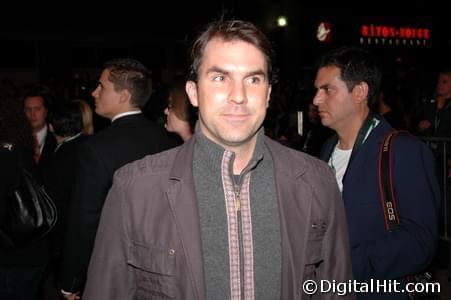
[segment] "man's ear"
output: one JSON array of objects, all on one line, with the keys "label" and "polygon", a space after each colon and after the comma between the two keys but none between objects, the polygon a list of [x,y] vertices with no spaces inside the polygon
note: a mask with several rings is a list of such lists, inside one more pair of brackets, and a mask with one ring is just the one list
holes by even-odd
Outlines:
[{"label": "man's ear", "polygon": [[130,100],[131,102],[131,96],[130,92],[126,89],[123,89],[123,90],[119,92],[120,96],[119,101],[122,105],[122,103],[129,102],[131,105]]},{"label": "man's ear", "polygon": [[198,98],[197,89],[197,85],[194,81],[190,80],[189,80],[186,82],[185,89],[191,103],[194,107],[198,107]]},{"label": "man's ear", "polygon": [[268,93],[266,101],[266,108],[267,108],[269,107],[269,103],[271,99],[271,95],[272,87],[270,84],[268,91]]},{"label": "man's ear", "polygon": [[360,104],[361,103],[368,100],[368,85],[367,83],[363,81],[356,85],[355,85],[352,91],[353,97],[356,103]]}]

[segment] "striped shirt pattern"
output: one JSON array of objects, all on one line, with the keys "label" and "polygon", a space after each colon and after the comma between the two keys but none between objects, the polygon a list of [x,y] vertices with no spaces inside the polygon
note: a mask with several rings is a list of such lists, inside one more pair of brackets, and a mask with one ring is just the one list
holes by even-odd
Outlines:
[{"label": "striped shirt pattern", "polygon": [[[222,180],[225,196],[225,204],[227,213],[228,233],[229,254],[230,276],[230,294],[232,300],[241,300],[241,283],[240,254],[240,242],[238,218],[238,213],[236,203],[233,178],[230,173],[230,163],[234,153],[226,150],[224,153],[221,165]],[[252,224],[250,206],[250,195],[249,191],[250,181],[250,171],[244,175],[240,189],[240,195],[239,204],[241,215],[241,229],[242,235],[241,240],[243,244],[244,274],[243,273],[244,283],[244,300],[254,299],[254,262],[253,251]]]}]

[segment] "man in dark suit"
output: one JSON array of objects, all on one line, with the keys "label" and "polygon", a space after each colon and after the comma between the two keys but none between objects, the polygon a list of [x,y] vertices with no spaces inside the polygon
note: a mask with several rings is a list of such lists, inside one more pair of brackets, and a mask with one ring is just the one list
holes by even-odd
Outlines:
[{"label": "man in dark suit", "polygon": [[54,136],[48,131],[47,118],[49,110],[49,103],[48,96],[39,88],[34,88],[26,93],[23,99],[25,114],[32,128],[35,141],[35,160],[40,172],[51,159],[54,153],[56,146],[56,141]]},{"label": "man in dark suit", "polygon": [[53,107],[52,113],[49,117],[49,129],[55,137],[58,145],[51,160],[43,170],[43,181],[47,192],[54,202],[58,211],[58,220],[55,227],[52,231],[51,237],[52,247],[52,255],[55,271],[60,263],[63,244],[66,231],[66,225],[71,193],[74,185],[74,178],[78,161],[74,160],[79,144],[88,137],[82,133],[82,114],[79,105],[74,102]]},{"label": "man in dark suit", "polygon": [[102,208],[107,194],[111,186],[114,172],[121,166],[150,154],[159,152],[168,148],[167,137],[163,129],[147,120],[140,111],[151,95],[151,74],[140,62],[130,59],[120,59],[107,62],[102,72],[97,86],[92,94],[95,99],[95,110],[97,114],[112,120],[112,125],[96,134],[80,145],[78,152],[78,168],[73,191],[71,197],[71,205],[69,214],[67,235],[63,256],[61,279],[61,289],[67,299],[75,299],[82,290]]}]

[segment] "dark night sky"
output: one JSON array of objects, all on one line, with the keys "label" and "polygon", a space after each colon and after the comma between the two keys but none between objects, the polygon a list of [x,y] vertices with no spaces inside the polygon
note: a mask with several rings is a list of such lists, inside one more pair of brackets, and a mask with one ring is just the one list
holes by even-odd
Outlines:
[{"label": "dark night sky", "polygon": [[[352,6],[345,6],[342,1],[256,0],[236,0],[222,1],[212,0],[205,2],[187,1],[164,1],[157,3],[150,1],[137,3],[128,1],[118,4],[111,2],[102,5],[91,3],[84,6],[80,3],[69,6],[58,5],[44,8],[42,4],[22,7],[0,7],[2,14],[0,21],[0,46],[4,55],[0,55],[0,67],[26,67],[38,64],[52,72],[54,68],[87,67],[98,66],[98,61],[106,57],[130,54],[130,48],[134,48],[132,55],[141,58],[153,68],[165,67],[160,60],[168,48],[175,49],[173,56],[180,57],[192,38],[206,23],[216,19],[222,14],[227,18],[242,18],[256,22],[270,37],[276,43],[282,44],[277,51],[285,57],[287,66],[310,62],[312,54],[317,54],[314,37],[315,23],[322,19],[328,19],[337,24],[341,31],[337,38],[342,44],[349,41],[348,31],[357,21],[374,19],[389,24],[397,23],[414,25],[425,23],[432,23],[434,35],[434,47],[449,50],[451,46],[451,27],[447,19],[435,17],[411,17],[432,15],[434,8],[426,5],[424,1],[411,0],[408,4],[384,0],[368,2],[364,5]],[[282,14],[287,15],[291,27],[282,32],[275,28],[275,17]],[[177,57],[171,64],[180,64],[182,59]],[[373,15],[386,17],[357,17]],[[349,17],[350,11],[358,16]]]},{"label": "dark night sky", "polygon": [[418,1],[412,0],[405,4],[399,1],[388,0],[370,1],[364,5],[344,5],[342,1],[257,0],[199,1],[163,1],[158,2],[150,1],[137,3],[126,1],[119,5],[112,2],[101,5],[93,3],[83,6],[78,1],[76,5],[61,5],[43,6],[42,4],[11,8],[0,6],[2,12],[0,34],[19,33],[45,34],[62,33],[66,35],[88,34],[97,35],[126,33],[131,34],[149,34],[157,36],[183,37],[187,33],[210,21],[215,19],[223,13],[228,17],[244,18],[259,23],[267,23],[269,18],[276,14],[282,14],[289,15],[293,18],[306,20],[319,16],[328,16],[343,20],[350,19],[349,13],[368,16],[373,15],[431,15],[435,7],[424,1]]}]

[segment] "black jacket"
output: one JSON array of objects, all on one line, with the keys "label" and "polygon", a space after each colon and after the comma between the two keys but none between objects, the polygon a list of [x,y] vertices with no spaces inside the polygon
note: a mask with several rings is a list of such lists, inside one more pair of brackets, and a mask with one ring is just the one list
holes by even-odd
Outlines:
[{"label": "black jacket", "polygon": [[61,286],[63,290],[70,292],[80,291],[83,287],[85,281],[86,273],[94,242],[102,208],[108,192],[112,184],[113,175],[116,170],[126,164],[150,154],[159,152],[168,149],[170,144],[164,130],[146,119],[142,114],[121,117],[114,121],[111,126],[101,131],[81,144],[78,150],[77,161],[78,166],[73,191],[71,195],[71,206],[69,210],[68,226],[64,250],[61,277]]},{"label": "black jacket", "polygon": [[53,250],[54,254],[59,254],[62,250],[67,220],[70,198],[74,184],[75,173],[77,170],[77,160],[75,158],[78,151],[77,151],[79,144],[87,139],[87,135],[79,135],[79,136],[69,141],[65,142],[57,149],[52,158],[43,170],[43,180],[45,188],[47,192],[54,202],[57,208],[58,214],[58,218],[57,223],[51,234]]}]

